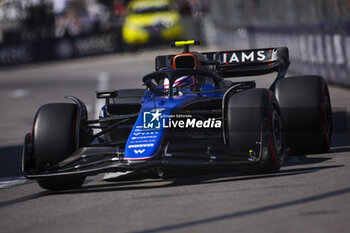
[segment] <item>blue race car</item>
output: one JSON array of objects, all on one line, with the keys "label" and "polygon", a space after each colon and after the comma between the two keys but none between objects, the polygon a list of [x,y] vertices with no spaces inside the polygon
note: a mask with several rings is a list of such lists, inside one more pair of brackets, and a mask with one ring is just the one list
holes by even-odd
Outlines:
[{"label": "blue race car", "polygon": [[[288,51],[286,47],[235,51],[228,51],[201,53],[189,51],[189,45],[199,45],[199,41],[179,41],[171,44],[175,46],[184,46],[184,51],[176,55],[157,56],[155,60],[156,71],[143,77],[144,89],[96,91],[97,98],[106,99],[99,118],[89,121],[85,105],[81,100],[71,96],[66,96],[74,103],[56,103],[43,105],[38,111],[34,120],[32,131],[25,136],[23,158],[23,173],[29,179],[35,179],[42,188],[50,190],[62,190],[80,187],[87,176],[105,172],[148,171],[160,171],[190,169],[222,168],[253,172],[276,172],[282,167],[286,153],[318,153],[327,152],[331,146],[332,126],[332,114],[327,83],[320,76],[301,76],[284,78],[289,64]],[[227,78],[261,75],[277,71],[277,77],[269,88],[257,88],[254,81],[235,82]],[[92,133],[95,128],[100,129],[98,133]]]}]

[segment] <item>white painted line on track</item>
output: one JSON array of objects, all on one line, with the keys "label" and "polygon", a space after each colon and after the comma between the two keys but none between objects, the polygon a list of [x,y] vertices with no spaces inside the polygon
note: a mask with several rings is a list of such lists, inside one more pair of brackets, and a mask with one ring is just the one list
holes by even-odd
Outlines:
[{"label": "white painted line on track", "polygon": [[[110,74],[106,72],[99,72],[97,78],[97,86],[96,90],[107,90],[109,87]],[[105,100],[103,99],[97,99],[95,100],[94,113],[94,118],[97,119],[99,118],[99,114],[101,109],[105,103]]]},{"label": "white painted line on track", "polygon": [[96,110],[93,109],[94,106],[91,104],[86,104],[86,107],[89,114],[89,115],[91,114],[89,113],[94,114],[94,112],[93,113],[91,112]]},{"label": "white painted line on track", "polygon": [[29,95],[29,91],[25,89],[23,89],[19,88],[21,89],[16,89],[13,91],[12,92],[10,96],[13,98],[20,99],[18,98],[23,98]]},{"label": "white painted line on track", "polygon": [[[100,72],[97,77],[97,89],[95,90],[107,90],[109,87],[110,74],[106,72]],[[95,106],[94,110],[95,114],[95,119],[97,119],[99,118],[99,114],[101,109],[104,105],[105,104],[105,100],[103,99],[96,99],[95,102]],[[116,176],[116,173],[107,173],[104,175],[109,174],[110,177],[115,176]],[[94,133],[96,133],[101,130],[97,129],[93,129]]]},{"label": "white painted line on track", "polygon": [[0,189],[6,188],[18,185],[23,184],[26,182],[26,178],[22,176],[19,176],[15,177],[4,177],[0,178]]}]

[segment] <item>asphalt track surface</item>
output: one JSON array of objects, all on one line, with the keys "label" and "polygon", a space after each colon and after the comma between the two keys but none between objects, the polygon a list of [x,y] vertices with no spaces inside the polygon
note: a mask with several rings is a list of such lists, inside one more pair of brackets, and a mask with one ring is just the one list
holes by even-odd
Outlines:
[{"label": "asphalt track surface", "polygon": [[348,232],[350,227],[350,141],[349,124],[350,90],[332,86],[330,88],[336,128],[331,153],[289,157],[285,165],[279,173],[268,175],[239,175],[232,171],[209,173],[195,173],[173,179],[151,179],[140,176],[114,182],[101,181],[103,175],[88,177],[82,189],[62,192],[49,192],[42,189],[34,182],[23,180],[20,171],[20,160],[23,136],[30,131],[34,115],[39,106],[45,103],[65,101],[64,95],[74,95],[86,102],[90,116],[94,116],[100,103],[95,101],[94,91],[99,88],[116,89],[141,87],[141,77],[154,69],[154,56],[160,53],[166,54],[170,51],[154,52],[108,56],[14,68],[0,71],[0,209],[0,232],[85,232],[230,232],[316,232]]}]

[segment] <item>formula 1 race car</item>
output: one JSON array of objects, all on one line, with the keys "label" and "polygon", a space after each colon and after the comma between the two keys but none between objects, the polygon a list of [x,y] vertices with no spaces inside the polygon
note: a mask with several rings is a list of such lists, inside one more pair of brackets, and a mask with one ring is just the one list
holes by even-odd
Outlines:
[{"label": "formula 1 race car", "polygon": [[[31,132],[25,136],[23,158],[23,173],[29,179],[35,179],[42,188],[52,190],[61,190],[81,187],[86,176],[106,172],[149,171],[181,170],[186,168],[195,169],[220,168],[266,173],[278,171],[282,165],[286,153],[302,154],[327,152],[331,146],[332,126],[332,116],[329,92],[326,82],[319,76],[301,76],[285,78],[289,62],[288,49],[284,47],[247,50],[200,53],[189,51],[189,46],[201,43],[197,41],[179,41],[171,44],[175,46],[183,46],[185,51],[176,55],[157,56],[155,60],[156,71],[143,77],[144,89],[110,90],[96,92],[97,98],[105,100],[105,104],[101,110],[99,119],[89,120],[84,103],[76,97],[68,96],[74,103],[56,103],[43,105],[36,114]],[[245,81],[235,82],[228,78],[247,76],[254,76],[271,73],[277,71],[277,77],[269,88],[256,88],[256,81]],[[93,133],[93,129],[100,129],[98,133]]]}]

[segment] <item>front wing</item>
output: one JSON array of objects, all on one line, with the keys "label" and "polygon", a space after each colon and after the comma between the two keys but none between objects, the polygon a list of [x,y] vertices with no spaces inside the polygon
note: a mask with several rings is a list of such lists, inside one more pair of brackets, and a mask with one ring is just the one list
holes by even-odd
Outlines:
[{"label": "front wing", "polygon": [[29,179],[39,179],[68,176],[87,176],[107,172],[120,172],[141,170],[145,170],[153,168],[174,167],[185,168],[231,168],[250,166],[259,163],[259,158],[249,158],[245,155],[230,156],[223,152],[202,153],[186,152],[186,151],[169,154],[164,153],[160,156],[144,160],[128,160],[123,158],[123,152],[117,147],[85,147],[81,148],[75,152],[65,160],[54,166],[44,172],[36,172],[31,151],[30,133],[25,138],[22,162],[22,169],[25,177]]}]

